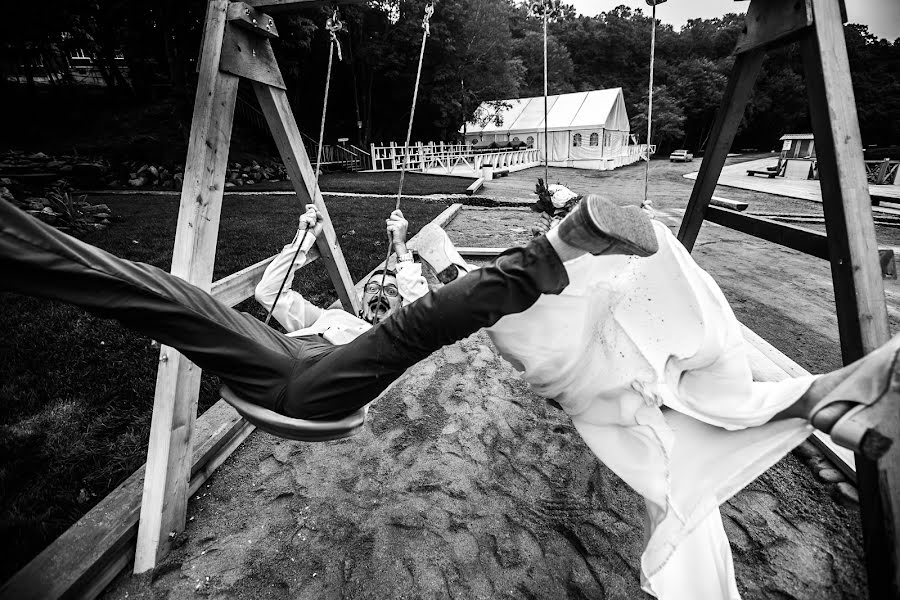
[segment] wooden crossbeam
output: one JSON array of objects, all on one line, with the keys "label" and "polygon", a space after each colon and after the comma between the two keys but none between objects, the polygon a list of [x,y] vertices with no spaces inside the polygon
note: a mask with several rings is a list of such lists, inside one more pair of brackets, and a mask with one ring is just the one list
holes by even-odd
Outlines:
[{"label": "wooden crossbeam", "polygon": [[233,2],[228,6],[227,21],[254,34],[269,38],[278,38],[278,33],[274,21],[270,16],[251,6],[243,2]]},{"label": "wooden crossbeam", "polygon": [[340,5],[359,5],[366,4],[367,0],[259,0],[246,0],[247,4],[255,8],[271,14],[280,14],[294,12],[302,9],[317,8],[325,6]]},{"label": "wooden crossbeam", "polygon": [[286,88],[269,39],[232,24],[237,22],[230,22],[226,28],[222,45],[221,56],[219,67],[222,71],[260,83],[283,90]]},{"label": "wooden crossbeam", "polygon": [[734,54],[739,54],[756,49],[764,49],[779,45],[790,41],[813,25],[813,16],[811,3],[805,0],[793,2],[786,2],[782,0],[755,0],[748,8],[745,19],[745,28],[738,37]]}]

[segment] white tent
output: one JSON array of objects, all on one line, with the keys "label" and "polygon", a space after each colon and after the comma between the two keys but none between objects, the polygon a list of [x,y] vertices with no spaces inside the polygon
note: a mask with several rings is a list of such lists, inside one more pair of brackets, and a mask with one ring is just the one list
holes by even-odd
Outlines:
[{"label": "white tent", "polygon": [[[570,166],[584,168],[603,168],[609,159],[627,155],[630,127],[621,87],[549,96],[547,120],[549,155],[548,160],[552,166]],[[464,131],[468,143],[483,141],[521,141],[544,152],[544,97],[505,100],[499,103],[483,103],[475,113],[476,122],[467,123]]]}]

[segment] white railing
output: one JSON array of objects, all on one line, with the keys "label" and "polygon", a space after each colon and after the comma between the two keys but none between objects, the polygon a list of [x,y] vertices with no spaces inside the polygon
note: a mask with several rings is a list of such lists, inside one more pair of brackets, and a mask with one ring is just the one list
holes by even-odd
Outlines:
[{"label": "white railing", "polygon": [[474,156],[474,169],[479,172],[482,167],[489,166],[496,169],[500,169],[536,164],[540,163],[542,159],[538,150],[533,148],[520,150],[500,151],[482,154],[478,154]]},{"label": "white railing", "polygon": [[491,166],[495,168],[506,168],[539,163],[541,159],[538,149],[500,150],[477,152],[467,144],[420,143],[408,146],[392,144],[379,146],[371,145],[372,169],[378,171],[400,170],[406,160],[406,169],[412,171],[431,171],[440,170],[449,174],[458,168],[467,171],[479,171],[484,166]]},{"label": "white railing", "polygon": [[652,156],[656,150],[656,145],[638,144],[636,145],[628,145],[623,153],[612,157],[605,157],[601,159],[602,163],[598,170],[611,170],[643,160],[649,160],[649,156]]},{"label": "white railing", "polygon": [[459,164],[469,164],[473,155],[471,147],[466,144],[450,144],[430,142],[426,144],[419,142],[409,146],[398,145],[394,143],[378,146],[372,143],[371,148],[372,169],[378,171],[400,170],[406,161],[406,170],[421,170],[434,167],[428,165],[434,165],[451,169]]},{"label": "white railing", "polygon": [[[419,143],[408,146],[393,144],[387,145],[371,145],[371,169],[377,171],[399,171],[407,160],[406,169],[410,171],[430,172],[439,171],[451,174],[457,169],[478,172],[487,166],[499,169],[533,166],[541,163],[543,159],[540,150],[534,148],[515,150],[494,150],[477,152],[467,144]],[[610,170],[642,160],[648,160],[656,151],[656,145],[638,144],[626,146],[621,154],[615,156],[598,158],[602,163],[601,170]]]}]

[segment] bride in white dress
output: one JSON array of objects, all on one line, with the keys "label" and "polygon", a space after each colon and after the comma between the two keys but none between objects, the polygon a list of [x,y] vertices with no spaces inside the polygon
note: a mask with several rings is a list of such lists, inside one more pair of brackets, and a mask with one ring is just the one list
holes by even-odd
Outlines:
[{"label": "bride in white dress", "polygon": [[[660,249],[653,256],[585,255],[565,263],[571,284],[559,295],[544,295],[527,311],[505,317],[487,331],[501,354],[517,368],[536,393],[559,402],[593,453],[645,499],[646,545],[641,560],[642,588],[663,600],[701,600],[738,599],[731,553],[718,506],[761,474],[811,434],[810,416],[818,413],[823,398],[844,382],[859,363],[828,375],[797,378],[775,383],[754,383],[739,323],[718,286],[694,261],[665,225],[654,220],[652,226]],[[897,338],[883,351],[896,354]]]}]

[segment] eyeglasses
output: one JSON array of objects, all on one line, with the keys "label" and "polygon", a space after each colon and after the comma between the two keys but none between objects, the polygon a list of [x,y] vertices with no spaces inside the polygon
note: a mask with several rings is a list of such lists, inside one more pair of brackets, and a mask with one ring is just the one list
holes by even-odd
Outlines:
[{"label": "eyeglasses", "polygon": [[[382,291],[382,286],[378,283],[373,281],[365,284],[364,290],[366,293],[377,294]],[[391,297],[399,297],[399,289],[394,285],[387,285],[383,287],[384,295]]]}]

